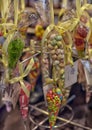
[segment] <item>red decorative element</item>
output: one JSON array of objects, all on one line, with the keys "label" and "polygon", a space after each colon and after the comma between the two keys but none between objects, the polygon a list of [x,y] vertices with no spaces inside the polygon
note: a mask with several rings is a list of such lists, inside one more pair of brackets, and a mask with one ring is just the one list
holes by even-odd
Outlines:
[{"label": "red decorative element", "polygon": [[75,31],[74,40],[74,41],[77,51],[84,51],[85,47],[85,43],[84,38],[83,38],[76,32]]},{"label": "red decorative element", "polygon": [[86,38],[88,33],[88,31],[87,27],[83,26],[84,25],[79,25],[77,29],[77,33],[83,38]]},{"label": "red decorative element", "polygon": [[49,94],[52,95],[53,93],[52,89],[51,91],[50,89]]},{"label": "red decorative element", "polygon": [[[28,114],[28,107],[29,101],[29,97],[27,97],[24,91],[22,90],[24,89],[21,89],[19,99],[20,107],[20,111],[23,119],[27,118]],[[26,88],[30,91],[32,88],[32,86],[27,82],[25,82],[25,84]]]},{"label": "red decorative element", "polygon": [[3,36],[3,34],[4,33],[0,32],[0,36]]},{"label": "red decorative element", "polygon": [[84,40],[80,38],[75,38],[75,42],[76,46],[80,46],[80,45],[84,44]]}]

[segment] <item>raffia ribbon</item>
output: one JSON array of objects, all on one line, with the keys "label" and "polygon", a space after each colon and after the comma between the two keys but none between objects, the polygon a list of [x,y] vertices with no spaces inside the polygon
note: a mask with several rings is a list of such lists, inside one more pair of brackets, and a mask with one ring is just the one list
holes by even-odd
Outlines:
[{"label": "raffia ribbon", "polygon": [[30,92],[29,91],[25,86],[23,79],[25,77],[28,75],[34,64],[34,59],[32,58],[29,63],[26,69],[27,70],[24,70],[22,64],[20,62],[19,66],[20,76],[18,77],[13,78],[8,81],[9,83],[13,84],[17,82],[20,82],[22,88],[26,95],[29,97]]}]

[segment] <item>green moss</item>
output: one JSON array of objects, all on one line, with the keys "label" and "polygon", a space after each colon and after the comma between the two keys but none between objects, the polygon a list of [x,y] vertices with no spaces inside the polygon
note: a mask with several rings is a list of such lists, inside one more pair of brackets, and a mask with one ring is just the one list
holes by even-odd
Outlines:
[{"label": "green moss", "polygon": [[19,59],[22,54],[22,52],[24,47],[24,43],[21,39],[17,38],[19,39],[12,40],[9,44],[8,49],[8,64],[9,68],[13,69],[16,65],[16,63],[17,63]]}]

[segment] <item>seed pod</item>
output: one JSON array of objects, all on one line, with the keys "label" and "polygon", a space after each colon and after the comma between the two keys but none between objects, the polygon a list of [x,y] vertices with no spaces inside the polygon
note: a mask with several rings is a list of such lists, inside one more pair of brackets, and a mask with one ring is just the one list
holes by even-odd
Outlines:
[{"label": "seed pod", "polygon": [[48,46],[48,49],[52,50],[53,48],[53,47],[50,43]]},{"label": "seed pod", "polygon": [[61,41],[58,41],[57,44],[58,47],[62,47],[62,45]]},{"label": "seed pod", "polygon": [[56,65],[58,65],[60,62],[57,60],[55,60],[53,64]]},{"label": "seed pod", "polygon": [[57,55],[55,53],[52,57],[53,60],[56,60],[57,59]]},{"label": "seed pod", "polygon": [[56,51],[58,48],[57,44],[54,48]]},{"label": "seed pod", "polygon": [[55,50],[51,50],[51,53],[52,55],[55,54]]},{"label": "seed pod", "polygon": [[60,68],[63,68],[64,67],[64,63],[59,62],[61,63],[59,64]]},{"label": "seed pod", "polygon": [[58,54],[61,54],[61,49],[59,49],[57,50]]},{"label": "seed pod", "polygon": [[59,62],[62,58],[62,55],[60,53],[58,56],[58,57]]},{"label": "seed pod", "polygon": [[51,43],[52,46],[55,46],[57,43],[56,39],[55,41],[54,39]]},{"label": "seed pod", "polygon": [[56,34],[52,34],[50,37],[50,40],[53,40],[55,38]]}]

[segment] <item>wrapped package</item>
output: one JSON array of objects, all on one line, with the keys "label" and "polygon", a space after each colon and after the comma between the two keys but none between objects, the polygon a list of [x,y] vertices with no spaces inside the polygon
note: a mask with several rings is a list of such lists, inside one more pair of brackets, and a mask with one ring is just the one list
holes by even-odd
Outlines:
[{"label": "wrapped package", "polygon": [[34,4],[35,8],[41,19],[41,25],[45,26],[45,28],[48,24],[49,26],[50,20],[49,22],[50,18],[49,20],[50,16],[50,12],[49,14],[50,7],[49,6],[49,1],[48,0],[44,1],[46,0],[42,1],[44,0],[37,0],[39,1],[35,1]]},{"label": "wrapped package", "polygon": [[[54,80],[59,86],[60,87],[62,87],[63,89],[64,83],[64,67],[65,63],[64,58],[65,54],[64,56],[64,48],[63,48],[64,46],[62,38],[62,36],[55,32],[52,33],[52,31],[50,35],[47,39],[47,42],[43,45],[45,45],[45,51],[43,53],[44,56],[46,52],[48,52],[50,56],[50,62],[49,67],[53,69],[49,71],[51,71],[51,77],[49,77],[49,74],[48,77],[50,78]],[[62,82],[61,84],[61,80],[63,80]],[[45,71],[44,72],[45,74]]]},{"label": "wrapped package", "polygon": [[88,42],[88,54],[90,62],[92,63],[92,29],[91,32]]},{"label": "wrapped package", "polygon": [[29,73],[34,63],[33,57],[31,60],[30,60],[26,68],[24,68],[22,62],[20,62],[20,59],[22,55],[25,44],[24,41],[23,36],[25,33],[30,23],[30,17],[28,12],[24,11],[24,1],[22,0],[20,6],[19,3],[21,1],[17,1],[15,0],[10,2],[9,4],[10,0],[5,2],[4,0],[0,1],[0,6],[2,9],[0,7],[2,17],[1,23],[0,24],[3,29],[4,34],[6,37],[6,39],[1,50],[2,52],[0,61],[3,63],[5,72],[4,78],[5,84],[5,89],[3,97],[3,101],[4,101],[6,105],[7,111],[9,111],[13,108],[15,108],[17,102],[20,94],[20,108],[23,118],[26,118],[28,113],[28,104],[31,87],[31,85],[24,81],[24,79]]},{"label": "wrapped package", "polygon": [[13,108],[14,110],[18,101],[20,90],[20,84],[18,83],[17,83],[10,85],[11,84],[7,84],[6,88],[4,88],[4,90],[2,100],[6,106],[6,109],[9,113]]},{"label": "wrapped package", "polygon": [[[34,60],[34,64],[32,70],[30,70],[30,71],[27,77],[28,77],[28,81],[29,81],[32,87],[32,89],[33,91],[36,84],[37,79],[40,73],[40,61],[39,57],[35,57]],[[32,54],[30,52],[26,52],[22,58],[23,62],[24,61],[26,60],[28,61],[24,62],[23,63],[24,68],[26,68],[29,62],[29,60],[27,60],[29,57],[32,57]]]},{"label": "wrapped package", "polygon": [[52,130],[54,128],[58,114],[59,111],[61,106],[61,102],[63,98],[61,91],[59,88],[53,88],[49,90],[46,96],[48,105],[49,119],[50,129]]},{"label": "wrapped package", "polygon": [[86,45],[87,43],[87,38],[89,31],[89,29],[87,25],[88,21],[89,20],[87,16],[88,16],[86,12],[85,12],[81,15],[80,20],[80,21],[77,26],[74,32],[74,43],[78,53],[79,57],[81,57],[81,58],[85,56]]},{"label": "wrapped package", "polygon": [[40,73],[40,69],[39,60],[37,59],[34,64],[32,72],[31,70],[28,76],[30,83],[32,85],[33,91],[36,84],[37,79]]},{"label": "wrapped package", "polygon": [[[28,115],[29,102],[29,98],[31,97],[27,97],[27,96],[23,90],[23,89],[20,90],[19,99],[20,108],[20,112],[22,116],[22,117],[24,120],[27,119]],[[30,90],[31,92],[32,88],[31,84],[26,81],[24,81],[25,85],[29,92]]]}]

